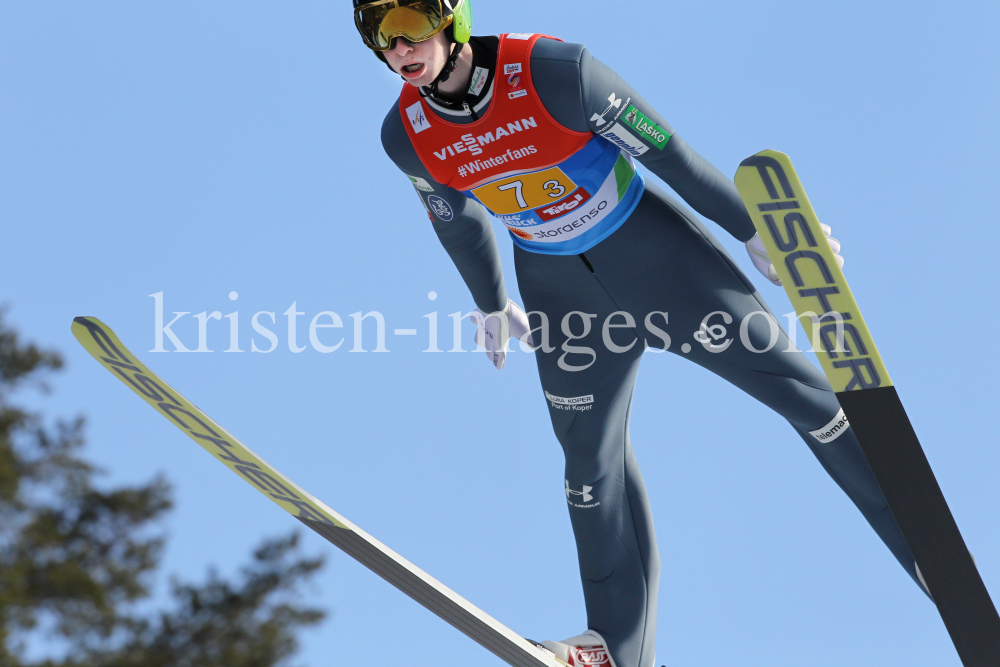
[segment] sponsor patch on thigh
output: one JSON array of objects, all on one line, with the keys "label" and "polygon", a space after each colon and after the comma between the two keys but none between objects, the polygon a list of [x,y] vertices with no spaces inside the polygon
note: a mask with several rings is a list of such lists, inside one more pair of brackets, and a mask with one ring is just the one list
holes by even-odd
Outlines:
[{"label": "sponsor patch on thigh", "polygon": [[594,398],[592,394],[575,397],[562,397],[554,395],[546,391],[545,394],[552,408],[562,410],[586,411],[591,409],[594,402]]}]

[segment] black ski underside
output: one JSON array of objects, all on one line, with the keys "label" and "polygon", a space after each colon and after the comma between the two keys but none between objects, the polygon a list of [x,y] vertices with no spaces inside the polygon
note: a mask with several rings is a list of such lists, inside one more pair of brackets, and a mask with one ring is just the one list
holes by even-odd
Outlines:
[{"label": "black ski underside", "polygon": [[894,387],[888,386],[855,391],[845,391],[836,394],[903,534],[963,663],[967,667],[1000,667],[1000,618],[971,556]]}]

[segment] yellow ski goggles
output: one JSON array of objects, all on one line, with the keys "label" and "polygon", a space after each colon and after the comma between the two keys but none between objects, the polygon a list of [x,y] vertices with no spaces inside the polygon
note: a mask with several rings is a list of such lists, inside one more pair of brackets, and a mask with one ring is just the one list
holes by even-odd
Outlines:
[{"label": "yellow ski goggles", "polygon": [[399,37],[414,43],[425,41],[433,37],[453,22],[453,14],[443,15],[441,0],[379,0],[355,8],[355,22],[366,46],[375,51],[385,51],[391,48],[393,39]]}]

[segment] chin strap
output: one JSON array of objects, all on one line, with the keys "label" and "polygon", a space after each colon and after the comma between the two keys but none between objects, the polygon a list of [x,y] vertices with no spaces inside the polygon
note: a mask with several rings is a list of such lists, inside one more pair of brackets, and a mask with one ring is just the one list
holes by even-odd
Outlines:
[{"label": "chin strap", "polygon": [[439,84],[448,80],[451,74],[457,68],[457,61],[465,45],[459,41],[441,71],[432,83],[426,87],[427,93],[420,89],[421,96],[440,97],[438,89]]}]

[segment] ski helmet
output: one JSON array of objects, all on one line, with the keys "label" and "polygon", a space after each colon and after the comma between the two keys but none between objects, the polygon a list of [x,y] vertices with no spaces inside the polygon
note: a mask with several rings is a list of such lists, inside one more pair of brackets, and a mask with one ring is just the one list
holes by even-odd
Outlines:
[{"label": "ski helmet", "polygon": [[382,59],[381,52],[392,48],[393,40],[400,37],[414,43],[425,41],[444,30],[450,41],[465,44],[470,40],[472,23],[471,0],[378,0],[371,2],[353,0],[355,24],[366,46]]}]

